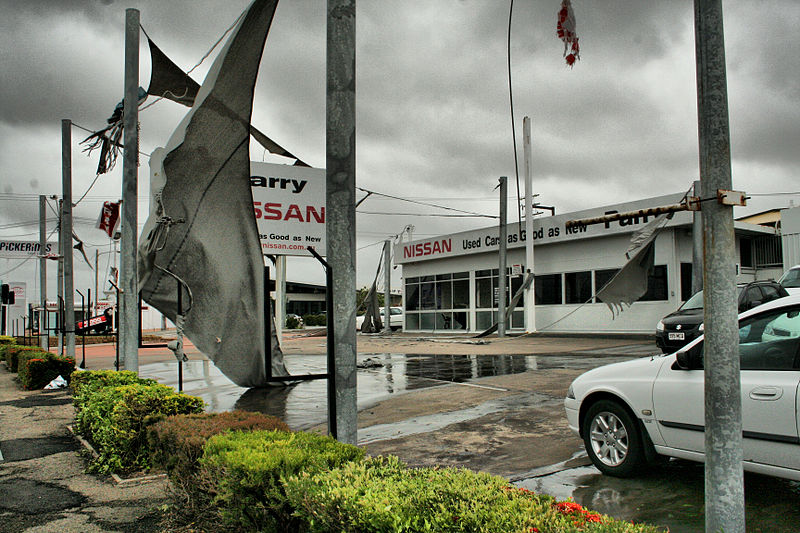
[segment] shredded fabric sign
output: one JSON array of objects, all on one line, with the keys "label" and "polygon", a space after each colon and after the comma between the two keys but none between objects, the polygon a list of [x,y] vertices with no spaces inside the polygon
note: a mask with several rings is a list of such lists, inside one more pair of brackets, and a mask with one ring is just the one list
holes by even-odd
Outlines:
[{"label": "shredded fabric sign", "polygon": [[575,17],[570,0],[563,0],[557,18],[557,34],[564,44],[564,50],[563,55],[568,66],[573,67],[575,62],[580,59],[580,53],[579,40],[576,31],[576,22]]}]

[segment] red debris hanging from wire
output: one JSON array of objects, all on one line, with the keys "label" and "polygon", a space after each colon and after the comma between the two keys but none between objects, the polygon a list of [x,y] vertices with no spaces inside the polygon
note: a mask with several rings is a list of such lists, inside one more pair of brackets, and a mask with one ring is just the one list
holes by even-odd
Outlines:
[{"label": "red debris hanging from wire", "polygon": [[564,43],[564,50],[563,55],[568,66],[573,67],[575,62],[580,59],[580,50],[578,37],[576,31],[576,22],[570,0],[562,0],[561,8],[558,13],[557,28],[557,35]]}]

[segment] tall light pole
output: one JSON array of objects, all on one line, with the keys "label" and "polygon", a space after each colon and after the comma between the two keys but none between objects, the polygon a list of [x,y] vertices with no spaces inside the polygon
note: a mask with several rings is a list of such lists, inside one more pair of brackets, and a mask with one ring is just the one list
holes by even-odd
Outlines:
[{"label": "tall light pole", "polygon": [[120,281],[121,297],[119,335],[119,345],[124,368],[138,373],[138,343],[139,315],[137,258],[138,202],[138,108],[139,32],[139,10],[128,8],[126,12],[125,37],[125,70],[123,116],[124,139],[123,168]]},{"label": "tall light pole", "polygon": [[355,210],[356,132],[355,115],[356,95],[355,90],[356,74],[355,40],[356,20],[356,0],[327,0],[327,34],[326,145],[327,259],[332,269],[332,293],[334,312],[328,319],[333,328],[336,367],[335,376],[336,425],[338,439],[344,443],[357,444],[356,353],[356,332],[355,319],[356,305]]},{"label": "tall light pole", "polygon": [[[705,330],[704,363],[705,397],[705,527],[708,532],[724,531],[728,533],[745,532],[743,468],[741,390],[735,270],[735,242],[732,206],[719,201],[703,202],[704,254],[704,318]],[[730,190],[732,186],[723,23],[721,0],[694,0],[695,22],[700,179],[703,198],[720,198],[719,191]]]},{"label": "tall light pole", "polygon": [[[526,271],[532,276],[534,272],[534,245],[533,212],[532,204],[533,200],[532,169],[531,140],[531,123],[530,118],[526,116],[523,121],[524,172],[525,194],[525,229]],[[525,309],[526,333],[536,332],[535,302],[535,279],[528,286],[524,295]]]}]

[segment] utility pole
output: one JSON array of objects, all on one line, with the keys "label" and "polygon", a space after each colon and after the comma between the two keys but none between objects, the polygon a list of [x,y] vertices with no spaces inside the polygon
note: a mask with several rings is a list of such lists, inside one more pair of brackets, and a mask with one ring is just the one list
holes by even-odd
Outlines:
[{"label": "utility pole", "polygon": [[332,291],[334,314],[327,318],[333,329],[335,351],[336,421],[338,439],[344,443],[357,444],[356,349],[356,282],[355,235],[356,226],[355,211],[356,135],[355,112],[356,101],[355,84],[356,55],[355,50],[356,0],[327,0],[327,24],[326,145],[326,196],[328,217],[326,228],[328,262],[332,269]]},{"label": "utility pole", "polygon": [[95,304],[93,309],[92,316],[97,316],[99,309],[99,293],[98,289],[99,279],[99,249],[95,248],[95,263],[94,280],[94,284]]},{"label": "utility pole", "polygon": [[[692,212],[693,216],[693,224],[692,228],[693,246],[692,275],[692,295],[703,288],[703,227],[702,210],[696,210]],[[700,180],[696,180],[693,185],[693,196],[697,197],[701,197],[702,193]]]},{"label": "utility pole", "polygon": [[[726,205],[721,200],[703,203],[704,253],[704,320],[705,328],[704,367],[705,389],[705,528],[707,532],[744,533],[745,527],[743,469],[741,391],[735,270],[735,243],[732,205]],[[719,198],[718,191],[731,189],[730,147],[722,9],[721,0],[694,0],[695,22],[700,175],[703,198]]]},{"label": "utility pole", "polygon": [[46,328],[48,315],[47,306],[47,279],[46,270],[47,260],[45,256],[47,244],[46,225],[47,213],[46,215],[47,201],[45,195],[39,195],[39,210],[40,226],[39,230],[40,250],[40,257],[39,261],[40,271],[40,303],[41,309],[39,319],[39,335],[40,347],[44,350],[49,350],[49,332]]},{"label": "utility pole", "polygon": [[64,355],[64,316],[61,314],[64,295],[64,241],[63,215],[63,200],[57,200],[58,212],[58,247],[57,270],[57,300],[56,304],[57,310],[57,320],[58,332],[57,330],[58,347],[57,354]]},{"label": "utility pole", "polygon": [[499,214],[500,212],[499,231],[499,249],[498,294],[498,315],[497,319],[498,329],[498,337],[505,337],[506,327],[506,309],[507,265],[507,177],[503,176],[499,178],[500,199]]},{"label": "utility pole", "polygon": [[391,316],[390,312],[391,304],[390,300],[391,294],[390,290],[391,284],[391,240],[387,239],[384,243],[384,327],[383,332],[388,334],[391,333]]},{"label": "utility pole", "polygon": [[[531,136],[531,123],[530,118],[526,116],[523,120],[523,137],[525,173],[524,179],[525,183],[525,228],[526,272],[533,275],[534,271],[534,247],[533,210],[532,206],[533,198],[532,173]],[[526,333],[536,333],[535,300],[535,279],[529,285],[524,295],[525,307]]]},{"label": "utility pole", "polygon": [[138,81],[139,59],[139,13],[137,9],[127,8],[126,12],[123,123],[124,135],[122,205],[122,214],[120,280],[121,297],[119,335],[119,345],[124,369],[138,372],[138,341],[139,319],[137,256],[138,202]]},{"label": "utility pole", "polygon": [[71,119],[62,119],[62,178],[63,196],[62,213],[63,263],[64,323],[66,350],[66,356],[75,358],[75,322],[74,297],[73,259],[72,236],[73,232],[72,215],[72,184],[71,165],[72,161],[71,154]]}]

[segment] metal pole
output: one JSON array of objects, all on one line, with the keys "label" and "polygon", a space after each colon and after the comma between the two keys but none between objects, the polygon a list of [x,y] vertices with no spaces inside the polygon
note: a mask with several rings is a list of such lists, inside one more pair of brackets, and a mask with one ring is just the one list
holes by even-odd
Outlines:
[{"label": "metal pole", "polygon": [[387,239],[384,244],[384,327],[383,331],[388,334],[391,333],[391,316],[390,311],[391,304],[390,300],[391,276],[391,240]]},{"label": "metal pole", "polygon": [[[177,284],[177,314],[178,316],[182,315],[182,286],[181,282],[176,280]],[[183,363],[182,359],[178,359],[178,391],[181,392],[183,391]],[[178,340],[181,344],[183,341],[182,336],[178,336]]]},{"label": "metal pole", "polygon": [[[693,246],[692,273],[692,295],[703,288],[703,227],[702,210],[695,210],[693,213],[693,224],[692,228]],[[693,187],[693,195],[696,197],[701,197],[701,184],[699,180],[694,182]]]},{"label": "metal pole", "polygon": [[138,89],[139,51],[139,10],[128,8],[126,12],[125,39],[124,123],[123,183],[122,194],[122,249],[120,269],[120,287],[122,295],[119,330],[120,350],[125,370],[138,372],[138,308],[137,238],[138,152]]},{"label": "metal pole", "polygon": [[270,382],[272,378],[272,337],[271,314],[270,289],[270,270],[268,266],[264,266],[264,302],[263,306],[264,312],[265,358],[265,365],[266,383]]},{"label": "metal pole", "polygon": [[[535,268],[534,257],[534,244],[533,211],[532,205],[533,199],[531,142],[531,122],[529,117],[523,117],[523,137],[525,174],[524,178],[525,186],[525,229],[526,271],[532,274]],[[527,334],[536,332],[535,300],[535,279],[529,285],[524,294],[526,329]]]},{"label": "metal pole", "polygon": [[275,327],[278,340],[281,341],[286,318],[286,302],[287,298],[286,289],[286,256],[277,256],[276,263],[276,290]]},{"label": "metal pole", "polygon": [[97,248],[95,251],[95,263],[94,282],[95,304],[93,312],[93,315],[97,315],[99,311],[99,293],[98,289],[99,283],[99,251]]},{"label": "metal pole", "polygon": [[356,142],[355,108],[356,104],[355,83],[356,56],[355,52],[356,0],[327,0],[326,161],[326,201],[328,216],[326,227],[327,257],[333,271],[332,290],[335,309],[327,316],[329,325],[333,327],[336,364],[336,416],[339,441],[350,444],[357,444],[356,347],[356,284],[355,235],[356,229],[355,206]]},{"label": "metal pole", "polygon": [[63,218],[63,200],[58,200],[58,248],[57,271],[57,305],[58,309],[56,326],[57,330],[57,353],[63,354],[63,316],[61,313],[61,302],[63,301],[64,279],[63,267],[64,243]]},{"label": "metal pole", "polygon": [[506,329],[506,318],[505,320],[506,309],[507,265],[507,177],[503,176],[499,178],[500,199],[499,246],[498,297],[497,313],[498,337],[505,337]]},{"label": "metal pole", "polygon": [[[704,322],[706,331],[704,353],[705,404],[705,527],[707,532],[745,532],[740,369],[735,276],[735,242],[732,206],[707,201],[703,205],[704,251]],[[718,190],[731,190],[730,146],[725,63],[723,22],[721,0],[695,0],[695,23],[700,174],[703,198],[716,197]]]},{"label": "metal pole", "polygon": [[81,313],[83,317],[84,323],[84,327],[80,329],[82,329],[82,360],[79,366],[81,369],[85,369],[85,333],[88,326],[88,322],[89,318],[86,313],[86,302],[83,293],[79,290],[75,289],[81,297]]},{"label": "metal pole", "polygon": [[45,257],[47,249],[46,221],[47,217],[46,213],[47,205],[47,201],[45,195],[39,195],[39,207],[40,229],[39,233],[40,247],[40,257],[39,261],[40,271],[40,304],[41,308],[39,320],[39,335],[40,347],[44,350],[49,350],[49,332],[46,328],[47,306],[47,277],[46,273],[47,267],[47,260]]},{"label": "metal pole", "polygon": [[75,358],[75,322],[74,299],[73,261],[72,236],[73,232],[72,215],[72,196],[71,119],[62,119],[62,176],[63,198],[62,232],[63,236],[63,261],[65,310],[64,323],[64,328],[66,336],[66,355]]}]

